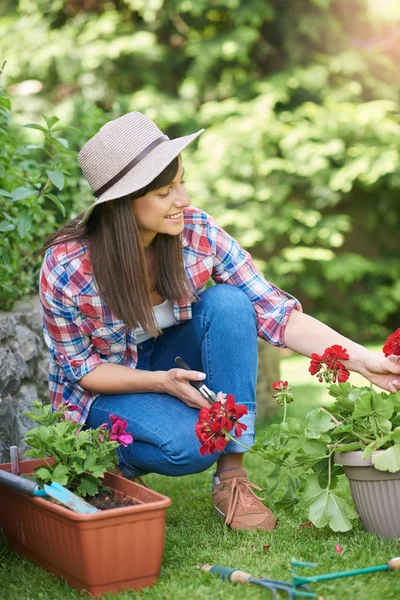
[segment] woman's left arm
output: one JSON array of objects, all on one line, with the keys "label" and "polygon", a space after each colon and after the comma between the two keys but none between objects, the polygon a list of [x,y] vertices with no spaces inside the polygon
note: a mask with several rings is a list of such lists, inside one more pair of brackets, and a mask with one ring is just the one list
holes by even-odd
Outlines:
[{"label": "woman's left arm", "polygon": [[335,344],[340,345],[346,349],[350,357],[349,361],[343,361],[347,369],[360,373],[372,383],[389,392],[394,393],[400,390],[400,356],[385,357],[383,353],[373,352],[347,338],[316,319],[306,314],[293,310],[290,314],[284,332],[284,340],[287,347],[305,356],[310,357],[312,353],[322,354],[325,349]]}]

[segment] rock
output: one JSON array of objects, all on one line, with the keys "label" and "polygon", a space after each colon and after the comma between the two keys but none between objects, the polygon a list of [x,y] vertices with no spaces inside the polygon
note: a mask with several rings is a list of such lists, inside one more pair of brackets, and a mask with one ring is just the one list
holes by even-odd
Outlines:
[{"label": "rock", "polygon": [[41,311],[38,297],[34,296],[17,303],[13,311],[0,313],[0,462],[9,462],[9,445],[18,445],[21,460],[26,447],[22,440],[26,431],[36,424],[25,416],[23,412],[31,410],[33,402],[39,399],[44,402],[50,401],[47,382],[49,357],[44,342],[41,329]]}]

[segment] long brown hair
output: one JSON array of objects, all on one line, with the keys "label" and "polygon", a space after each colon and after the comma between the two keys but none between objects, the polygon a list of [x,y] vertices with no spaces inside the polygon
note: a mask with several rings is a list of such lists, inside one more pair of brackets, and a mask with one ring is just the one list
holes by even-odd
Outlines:
[{"label": "long brown hair", "polygon": [[157,233],[151,245],[156,257],[156,273],[154,283],[151,287],[147,269],[143,244],[140,235],[140,227],[132,209],[132,200],[172,182],[178,170],[179,158],[178,156],[146,187],[127,196],[97,205],[84,226],[78,227],[83,212],[47,238],[41,250],[42,254],[52,246],[66,241],[80,240],[88,244],[93,274],[100,294],[112,312],[128,326],[135,328],[140,324],[147,333],[156,338],[161,332],[155,321],[151,296],[151,290],[157,291],[161,296],[173,301],[192,301],[195,295],[186,276],[183,260],[181,237]]}]

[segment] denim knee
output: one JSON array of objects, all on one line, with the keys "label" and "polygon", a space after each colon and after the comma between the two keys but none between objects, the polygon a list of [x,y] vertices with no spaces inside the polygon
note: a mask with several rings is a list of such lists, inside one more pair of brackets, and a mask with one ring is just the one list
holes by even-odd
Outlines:
[{"label": "denim knee", "polygon": [[[241,322],[246,322],[246,319],[250,317],[252,323],[256,324],[256,314],[252,302],[245,292],[239,288],[229,284],[216,284],[203,292],[200,297],[201,302],[199,307],[200,311],[205,310],[209,314],[215,314],[219,317],[226,315],[230,320],[238,320]],[[193,306],[197,308],[195,303]]]},{"label": "denim knee", "polygon": [[203,456],[200,453],[200,443],[196,438],[189,440],[184,435],[180,440],[177,434],[172,440],[162,448],[166,457],[172,468],[177,467],[182,470],[182,475],[186,474],[198,473],[206,470],[214,464],[222,453],[216,453]]}]

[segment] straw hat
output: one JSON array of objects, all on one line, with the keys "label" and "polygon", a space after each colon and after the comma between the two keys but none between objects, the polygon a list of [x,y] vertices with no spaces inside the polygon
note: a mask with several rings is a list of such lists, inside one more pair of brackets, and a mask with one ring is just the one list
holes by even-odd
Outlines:
[{"label": "straw hat", "polygon": [[85,177],[89,183],[96,198],[95,202],[86,210],[79,225],[83,225],[89,217],[94,207],[101,203],[128,195],[145,187],[161,173],[183,149],[201,134],[204,128],[190,135],[171,140],[156,126],[154,122],[139,112],[131,112],[105,124],[95,135],[84,144],[78,156],[79,162]]}]

